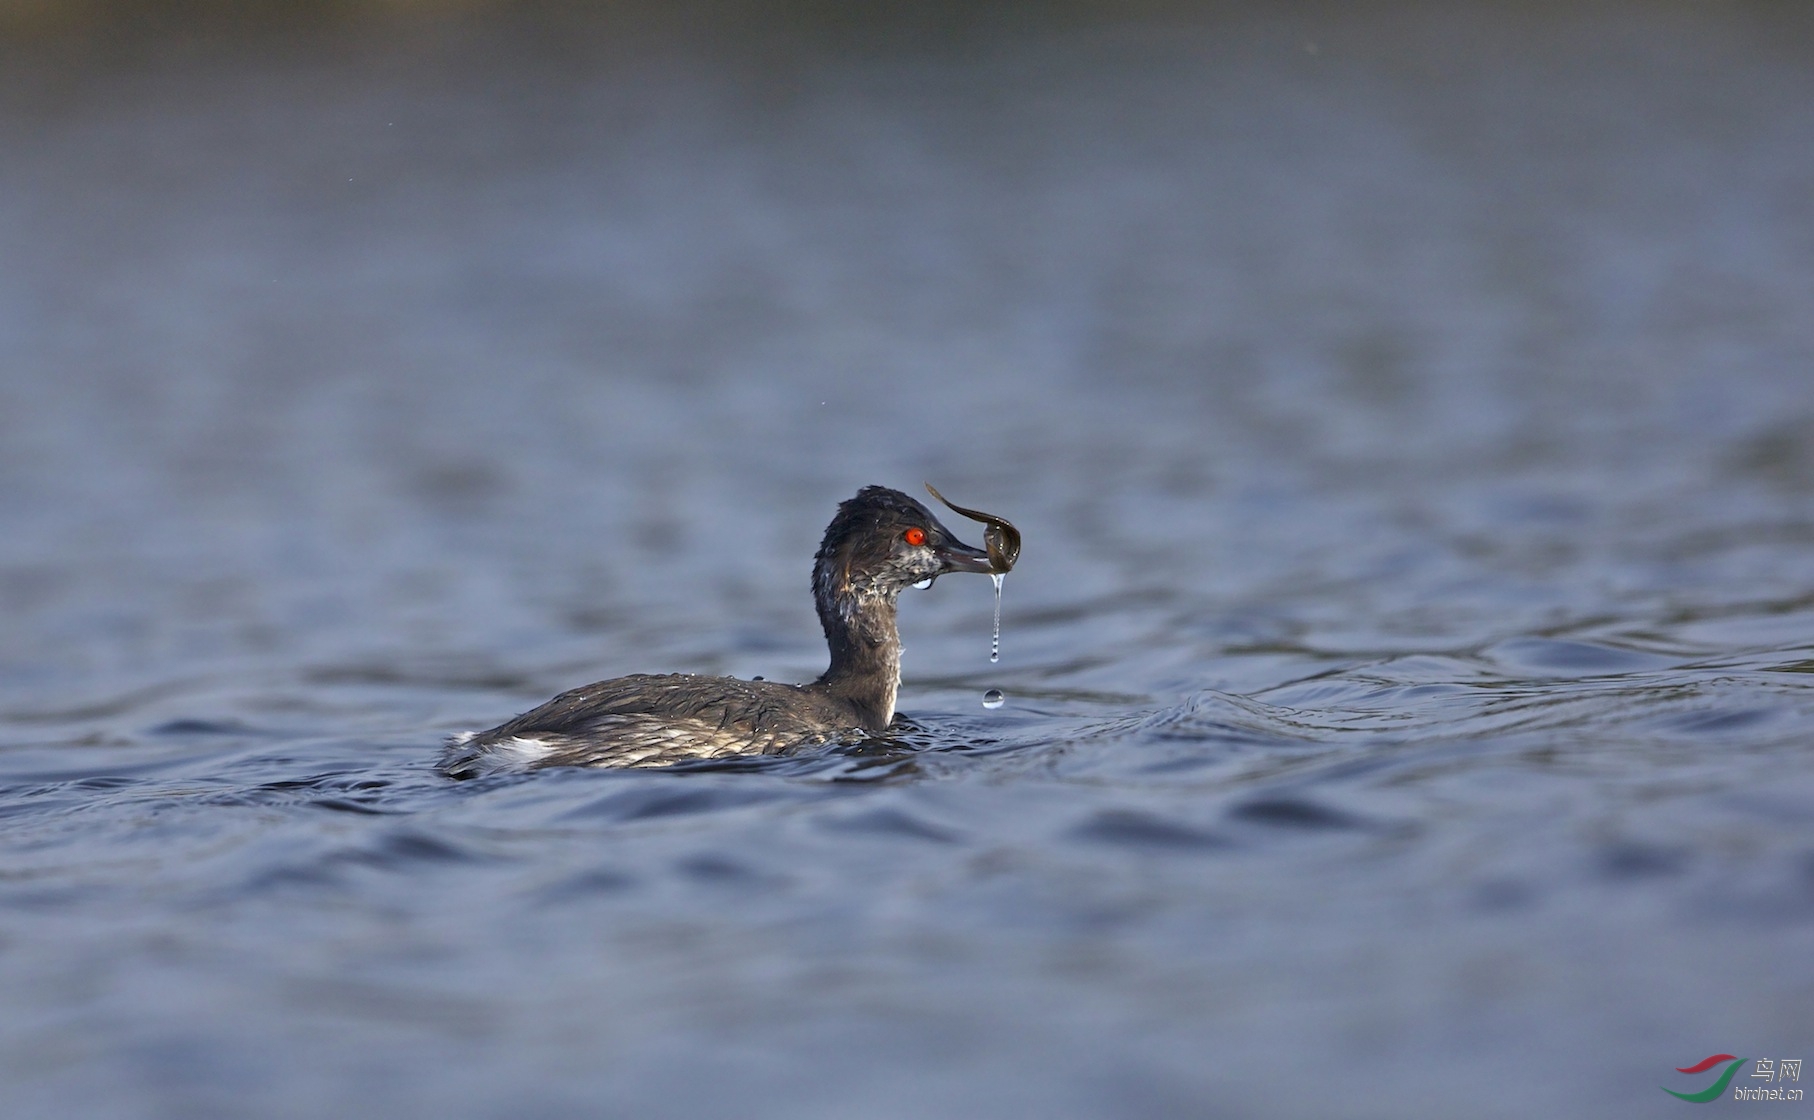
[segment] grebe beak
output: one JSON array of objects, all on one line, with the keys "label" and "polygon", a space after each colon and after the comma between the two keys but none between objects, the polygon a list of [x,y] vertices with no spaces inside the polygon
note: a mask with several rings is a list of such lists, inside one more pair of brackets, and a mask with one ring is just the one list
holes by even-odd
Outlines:
[{"label": "grebe beak", "polygon": [[966,572],[991,575],[996,570],[988,553],[963,543],[951,537],[946,537],[943,543],[935,548],[934,553],[941,563],[941,574],[949,572]]}]

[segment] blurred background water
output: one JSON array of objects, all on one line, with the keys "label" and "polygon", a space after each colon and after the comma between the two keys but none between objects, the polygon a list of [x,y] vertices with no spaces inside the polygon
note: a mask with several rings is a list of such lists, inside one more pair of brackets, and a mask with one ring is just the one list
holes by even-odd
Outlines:
[{"label": "blurred background water", "polygon": [[[1672,1072],[1709,1054],[1804,1058],[1814,1016],[1814,10],[1794,3],[748,6],[399,4],[279,8],[0,4],[0,1109],[8,1116],[1659,1116],[1704,1082]],[[493,724],[567,687],[634,670],[812,678],[825,664],[806,576],[834,504],[870,482],[916,491],[922,479],[1021,525],[1027,552],[1006,588],[1002,662],[988,663],[989,582],[952,578],[903,601],[909,725],[892,741],[730,770],[554,773],[454,785],[430,769],[443,734]]]}]

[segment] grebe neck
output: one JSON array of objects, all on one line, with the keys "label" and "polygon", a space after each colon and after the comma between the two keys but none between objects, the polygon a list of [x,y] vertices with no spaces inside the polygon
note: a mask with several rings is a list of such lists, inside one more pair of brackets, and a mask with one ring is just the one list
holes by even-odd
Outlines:
[{"label": "grebe neck", "polygon": [[849,703],[855,710],[864,729],[873,733],[884,731],[892,721],[900,678],[901,648],[897,625],[897,592],[874,588],[834,587],[815,570],[815,601],[830,653],[830,666],[815,684],[828,693]]}]

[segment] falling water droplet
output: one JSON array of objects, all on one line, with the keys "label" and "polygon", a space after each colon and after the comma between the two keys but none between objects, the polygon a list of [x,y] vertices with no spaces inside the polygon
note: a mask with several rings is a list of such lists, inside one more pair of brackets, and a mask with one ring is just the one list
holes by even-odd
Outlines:
[{"label": "falling water droplet", "polygon": [[999,661],[1000,641],[1001,603],[1002,588],[1006,573],[992,573],[991,577],[995,590],[995,604],[992,633],[991,652],[991,663]]},{"label": "falling water droplet", "polygon": [[992,688],[983,693],[982,706],[987,709],[996,709],[1003,706],[1005,699],[1004,694],[1000,690]]}]

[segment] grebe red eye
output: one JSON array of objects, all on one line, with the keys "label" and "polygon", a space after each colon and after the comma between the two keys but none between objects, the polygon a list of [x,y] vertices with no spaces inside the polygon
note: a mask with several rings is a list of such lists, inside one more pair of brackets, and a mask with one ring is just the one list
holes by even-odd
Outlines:
[{"label": "grebe red eye", "polygon": [[903,539],[911,546],[917,547],[925,544],[927,537],[926,531],[918,527],[907,528],[903,534]]}]

